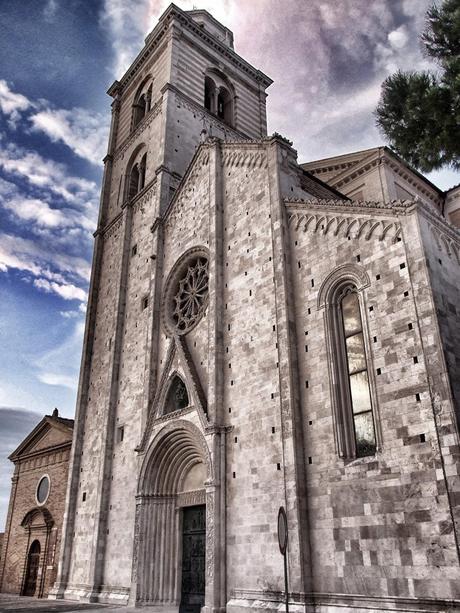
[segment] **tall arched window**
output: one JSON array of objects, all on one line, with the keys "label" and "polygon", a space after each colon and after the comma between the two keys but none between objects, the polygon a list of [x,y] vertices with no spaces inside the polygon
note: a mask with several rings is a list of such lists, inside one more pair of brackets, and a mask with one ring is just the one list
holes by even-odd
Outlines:
[{"label": "tall arched window", "polygon": [[175,375],[170,385],[166,398],[163,414],[167,414],[186,408],[189,404],[189,399],[187,390],[185,385],[181,378],[177,375]]},{"label": "tall arched window", "polygon": [[356,457],[361,457],[374,454],[376,450],[376,441],[367,362],[359,300],[356,288],[351,285],[343,289],[338,307],[340,311],[343,337],[337,340],[343,344],[342,359],[342,364],[338,364],[341,374],[341,384],[346,390],[348,410],[353,429],[355,453]]},{"label": "tall arched window", "polygon": [[345,459],[374,455],[380,445],[380,439],[376,409],[376,398],[372,374],[370,354],[362,303],[364,299],[362,290],[369,284],[369,279],[364,270],[357,266],[343,265],[331,273],[321,287],[318,297],[318,306],[325,308],[326,343],[330,369],[331,397],[338,454]]}]

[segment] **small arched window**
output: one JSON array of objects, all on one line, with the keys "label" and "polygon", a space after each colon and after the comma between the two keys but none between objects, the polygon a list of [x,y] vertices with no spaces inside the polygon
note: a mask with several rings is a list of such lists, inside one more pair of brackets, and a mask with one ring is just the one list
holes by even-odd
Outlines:
[{"label": "small arched window", "polygon": [[144,153],[142,157],[137,161],[132,164],[130,172],[128,173],[127,188],[127,199],[130,200],[136,196],[145,186],[146,169],[146,165],[147,159],[146,153]]},{"label": "small arched window", "polygon": [[168,414],[185,408],[189,405],[189,399],[187,389],[184,383],[180,377],[177,374],[173,379],[168,390],[165,403],[164,414]]},{"label": "small arched window", "polygon": [[362,289],[369,284],[368,276],[362,269],[356,266],[343,265],[329,275],[320,289],[318,296],[318,307],[325,307],[326,343],[330,367],[331,397],[337,446],[340,457],[347,459],[374,455],[380,447],[380,434],[378,426],[375,387],[372,374],[369,345],[362,305],[364,298]]},{"label": "small arched window", "polygon": [[137,126],[151,109],[152,84],[148,85],[148,81],[146,79],[138,89],[134,98],[132,108],[131,131],[135,129]]}]

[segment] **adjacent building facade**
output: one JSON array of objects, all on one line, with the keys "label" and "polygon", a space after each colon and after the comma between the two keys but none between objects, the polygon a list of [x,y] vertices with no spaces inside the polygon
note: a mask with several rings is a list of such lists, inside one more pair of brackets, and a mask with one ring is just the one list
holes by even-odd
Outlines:
[{"label": "adjacent building facade", "polygon": [[383,147],[300,166],[290,142],[278,135],[266,137],[265,98],[271,80],[235,53],[232,33],[203,10],[183,11],[172,5],[165,12],[127,73],[108,90],[114,101],[95,246],[59,572],[52,597],[160,606],[189,613],[278,609],[284,598],[283,560],[277,545],[277,509],[286,507],[289,531],[288,560],[289,598],[294,610],[325,612],[405,610],[439,612],[460,609],[459,520],[460,499],[458,417],[460,394],[459,280],[460,236],[447,216],[457,208],[454,193],[446,210],[447,196]]},{"label": "adjacent building facade", "polygon": [[15,466],[0,563],[0,592],[40,597],[46,597],[56,578],[62,525],[63,520],[73,428],[73,420],[61,418],[56,408],[53,414],[45,417],[9,457]]}]

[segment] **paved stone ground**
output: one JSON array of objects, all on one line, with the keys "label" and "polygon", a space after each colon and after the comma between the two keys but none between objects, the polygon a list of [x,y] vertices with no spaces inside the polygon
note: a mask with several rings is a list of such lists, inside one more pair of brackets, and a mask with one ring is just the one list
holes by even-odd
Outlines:
[{"label": "paved stone ground", "polygon": [[42,613],[70,613],[82,611],[86,613],[110,613],[115,610],[118,613],[138,612],[140,610],[129,607],[94,604],[85,604],[76,602],[57,600],[37,599],[29,597],[21,597],[16,595],[4,594],[0,594],[0,613],[6,613],[36,611]]}]

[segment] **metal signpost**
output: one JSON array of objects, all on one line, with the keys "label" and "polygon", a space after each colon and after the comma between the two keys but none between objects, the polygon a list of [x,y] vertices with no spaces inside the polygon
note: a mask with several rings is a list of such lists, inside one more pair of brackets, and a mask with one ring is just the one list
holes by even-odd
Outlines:
[{"label": "metal signpost", "polygon": [[284,570],[285,592],[285,597],[286,613],[289,613],[288,592],[287,556],[286,554],[288,541],[288,531],[286,511],[285,511],[284,507],[280,507],[278,514],[278,538],[279,548],[284,560]]}]

